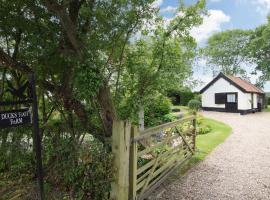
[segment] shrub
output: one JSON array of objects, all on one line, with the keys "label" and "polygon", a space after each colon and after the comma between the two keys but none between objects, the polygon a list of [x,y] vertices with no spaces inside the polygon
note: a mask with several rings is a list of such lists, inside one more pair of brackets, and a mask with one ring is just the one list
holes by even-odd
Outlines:
[{"label": "shrub", "polygon": [[145,125],[148,126],[153,126],[161,124],[168,121],[173,120],[173,116],[169,115],[171,111],[171,103],[169,99],[165,97],[160,95],[152,101],[150,102],[152,103],[145,107]]},{"label": "shrub", "polygon": [[[54,169],[49,171],[47,178],[47,182],[54,190],[59,187],[59,189],[64,192],[58,195],[62,196],[60,199],[65,195],[64,193],[72,195],[75,199],[92,199],[90,200],[108,199],[108,194],[110,190],[111,181],[113,180],[112,155],[104,145],[97,140],[92,138],[88,133],[85,140],[78,149],[70,142],[69,138],[60,138],[56,147],[52,138],[47,138],[43,143],[52,148],[52,149],[47,148],[44,154],[47,166],[50,166]],[[51,194],[52,196],[48,198],[53,200],[56,194]]]},{"label": "shrub", "polygon": [[200,109],[201,105],[201,102],[195,99],[193,99],[188,102],[188,106],[190,110],[196,112]]},{"label": "shrub", "polygon": [[212,131],[212,130],[211,126],[207,125],[201,125],[200,127],[199,125],[198,134],[206,134]]},{"label": "shrub", "polygon": [[168,91],[168,96],[171,100],[174,106],[175,105],[180,105],[187,106],[189,101],[192,99],[197,98],[198,96],[198,99],[200,95],[197,94],[191,91],[190,89],[186,88],[184,89],[178,90],[174,90]]}]

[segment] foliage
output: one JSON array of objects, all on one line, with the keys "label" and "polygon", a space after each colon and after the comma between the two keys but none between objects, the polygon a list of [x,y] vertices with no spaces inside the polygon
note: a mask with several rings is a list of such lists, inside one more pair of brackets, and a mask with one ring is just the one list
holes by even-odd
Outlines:
[{"label": "foliage", "polygon": [[195,99],[193,99],[188,102],[188,106],[190,110],[196,112],[200,109],[201,105],[201,102]]},{"label": "foliage", "polygon": [[165,122],[168,122],[174,119],[175,119],[171,114],[170,116],[171,108],[171,103],[169,99],[163,96],[158,96],[157,98],[152,101],[152,103],[148,104],[146,108],[145,106],[145,125],[149,127],[161,124]]},{"label": "foliage", "polygon": [[237,30],[229,30],[217,33],[211,36],[208,40],[206,47],[202,49],[202,53],[203,57],[207,59],[207,65],[211,66],[215,76],[218,72],[222,72],[227,75],[246,75],[246,71],[241,65],[246,62],[246,57],[245,55],[246,47],[250,40],[251,35],[251,31],[241,30],[235,29]]},{"label": "foliage", "polygon": [[181,88],[183,89],[176,90],[176,89],[168,91],[168,94],[166,95],[172,99],[172,103],[175,105],[180,105],[187,106],[189,101],[194,98],[197,97],[197,94],[191,91],[190,89],[186,88]]},{"label": "foliage", "polygon": [[248,47],[247,55],[251,60],[251,62],[255,64],[257,70],[262,72],[262,74],[259,80],[260,80],[261,85],[264,81],[270,80],[270,71],[269,50],[270,46],[269,42],[270,36],[270,17],[268,17],[268,21],[265,25],[260,26],[254,30],[251,37],[251,41],[249,42]]},{"label": "foliage", "polygon": [[205,122],[205,118],[203,116],[199,116],[197,119],[197,130],[199,135],[207,134],[211,132],[212,131],[212,127],[208,124]]},{"label": "foliage", "polygon": [[266,112],[270,112],[270,106],[268,104],[265,109],[262,111]]}]

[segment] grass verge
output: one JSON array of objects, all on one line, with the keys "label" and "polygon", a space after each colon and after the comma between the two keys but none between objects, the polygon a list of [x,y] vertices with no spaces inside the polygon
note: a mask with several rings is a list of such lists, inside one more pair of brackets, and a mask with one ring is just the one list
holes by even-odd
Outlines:
[{"label": "grass verge", "polygon": [[172,109],[179,109],[183,111],[187,111],[188,109],[188,107],[186,106],[174,105],[173,104]]},{"label": "grass verge", "polygon": [[266,108],[262,111],[266,112],[270,112],[270,106],[268,104],[267,108]]}]

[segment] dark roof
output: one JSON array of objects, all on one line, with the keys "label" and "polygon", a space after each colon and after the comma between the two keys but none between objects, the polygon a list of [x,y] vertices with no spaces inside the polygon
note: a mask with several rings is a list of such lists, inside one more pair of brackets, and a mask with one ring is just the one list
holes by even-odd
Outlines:
[{"label": "dark roof", "polygon": [[264,92],[263,90],[259,88],[247,81],[239,77],[229,76],[227,76],[222,73],[221,73],[216,77],[202,89],[201,89],[200,93],[203,93],[205,91],[220,78],[223,78],[242,91],[246,93],[255,93],[264,94]]}]

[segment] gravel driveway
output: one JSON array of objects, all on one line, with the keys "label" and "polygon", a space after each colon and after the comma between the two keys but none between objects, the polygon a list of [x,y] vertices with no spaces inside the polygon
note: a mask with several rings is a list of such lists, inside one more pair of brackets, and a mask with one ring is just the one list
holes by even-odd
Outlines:
[{"label": "gravel driveway", "polygon": [[246,115],[242,116],[238,114],[210,112],[203,112],[204,116],[222,121],[228,124],[233,128],[233,132],[224,143],[220,145],[197,166],[193,168],[182,178],[168,186],[165,187],[166,191],[160,196],[155,199],[163,199],[178,200],[182,199],[213,200],[222,200],[226,199],[241,200],[270,199],[270,113],[259,113]]}]

